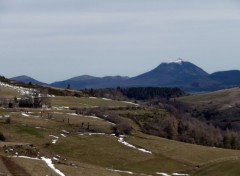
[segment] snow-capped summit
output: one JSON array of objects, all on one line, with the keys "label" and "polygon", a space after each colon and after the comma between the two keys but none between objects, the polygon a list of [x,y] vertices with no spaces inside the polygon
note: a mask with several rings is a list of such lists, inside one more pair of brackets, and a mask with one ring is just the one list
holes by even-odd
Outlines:
[{"label": "snow-capped summit", "polygon": [[166,63],[170,64],[172,63],[179,64],[181,65],[184,61],[183,59],[179,58],[177,60],[169,62]]}]

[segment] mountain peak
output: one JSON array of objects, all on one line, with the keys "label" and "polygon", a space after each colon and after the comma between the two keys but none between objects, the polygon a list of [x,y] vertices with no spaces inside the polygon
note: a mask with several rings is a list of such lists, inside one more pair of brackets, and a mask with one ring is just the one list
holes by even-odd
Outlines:
[{"label": "mountain peak", "polygon": [[33,84],[42,85],[46,85],[46,83],[41,82],[33,78],[26,75],[20,75],[22,76],[18,76],[10,78],[12,80],[20,82],[27,83],[27,84],[31,82]]},{"label": "mountain peak", "polygon": [[180,58],[179,57],[176,61],[170,62],[161,63],[159,66],[152,70],[148,72],[133,78],[129,81],[132,81],[131,85],[137,85],[150,86],[148,85],[155,86],[171,86],[181,87],[187,85],[185,84],[190,84],[196,80],[202,79],[207,77],[209,75],[205,71],[190,62],[184,61]]}]

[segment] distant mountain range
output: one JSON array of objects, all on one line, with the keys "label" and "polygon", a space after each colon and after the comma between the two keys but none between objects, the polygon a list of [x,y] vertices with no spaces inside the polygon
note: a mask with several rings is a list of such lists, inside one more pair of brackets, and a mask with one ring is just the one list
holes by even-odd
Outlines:
[{"label": "distant mountain range", "polygon": [[126,80],[130,79],[128,77],[114,76],[108,76],[100,78],[87,75],[82,75],[84,76],[75,77],[64,81],[56,82],[52,83],[51,86],[55,87],[66,88],[69,84],[71,88],[79,89],[90,88],[106,88],[120,86],[124,84]]},{"label": "distant mountain range", "polygon": [[[55,87],[64,88],[69,86],[75,89],[96,88],[100,88],[125,87],[179,87],[186,91],[193,92],[206,91],[210,91],[233,87],[240,86],[240,71],[238,70],[222,71],[209,74],[202,69],[195,65],[189,62],[183,61],[182,59],[178,59],[177,61],[165,63],[161,63],[158,67],[148,72],[132,78],[128,77],[117,76],[95,77],[87,75],[80,76],[72,78],[67,80],[55,82],[48,85]],[[27,83],[31,82],[32,84],[47,85],[30,77],[26,76],[21,76],[19,77],[15,77],[10,79],[14,80]]]}]

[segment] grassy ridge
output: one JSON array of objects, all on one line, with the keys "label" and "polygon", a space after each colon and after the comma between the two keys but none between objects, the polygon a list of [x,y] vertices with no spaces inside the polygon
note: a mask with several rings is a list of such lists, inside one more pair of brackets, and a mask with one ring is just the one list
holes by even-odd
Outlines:
[{"label": "grassy ridge", "polygon": [[206,103],[210,103],[213,105],[221,105],[226,104],[235,105],[235,104],[240,102],[240,88],[231,88],[233,89],[229,89],[212,92],[203,94],[199,94],[190,96],[180,97],[179,100],[191,104],[197,104],[197,105]]},{"label": "grassy ridge", "polygon": [[83,97],[79,98],[75,97],[54,97],[56,98],[52,98],[52,105],[55,106],[59,106],[76,107],[92,107],[101,106],[105,107],[120,106],[128,106],[129,104],[123,102],[111,100],[106,100],[99,98],[93,98]]},{"label": "grassy ridge", "polygon": [[240,160],[235,160],[231,161],[227,161],[211,165],[203,168],[204,169],[199,170],[192,174],[192,176],[201,176],[205,175],[210,176],[239,176],[240,174],[239,163],[240,165]]}]

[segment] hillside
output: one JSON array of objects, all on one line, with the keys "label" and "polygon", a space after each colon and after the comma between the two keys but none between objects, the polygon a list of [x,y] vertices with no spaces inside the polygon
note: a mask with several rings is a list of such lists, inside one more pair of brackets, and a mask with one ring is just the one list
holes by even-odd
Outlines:
[{"label": "hillside", "polygon": [[[149,120],[149,124],[154,122],[154,117],[161,117],[161,119],[172,118],[171,112],[163,108],[154,109],[153,103],[150,108],[143,108],[141,104],[131,104],[131,102],[111,100],[106,98],[88,97],[56,96],[51,96],[51,108],[42,110],[42,108],[0,108],[0,132],[4,136],[5,140],[1,137],[0,147],[3,149],[0,152],[0,162],[1,172],[12,174],[39,175],[39,173],[46,175],[84,175],[88,176],[95,175],[105,176],[146,175],[184,175],[189,174],[192,176],[204,174],[205,175],[228,175],[237,176],[239,172],[240,154],[239,150],[222,149],[214,147],[207,147],[179,142],[143,133],[141,124]],[[121,129],[120,121],[124,122],[124,131],[129,124],[132,130],[129,134],[119,135],[113,135],[116,129]],[[1,92],[1,96],[5,96],[5,92],[9,92],[11,88],[5,86],[9,91]],[[130,117],[142,117],[138,119],[139,123]],[[17,94],[8,94],[9,97],[14,96],[21,96]],[[11,121],[4,121],[10,116]],[[231,94],[232,90],[229,91],[230,96],[236,96]],[[216,99],[222,96],[215,95]]]},{"label": "hillside", "polygon": [[189,105],[188,112],[192,117],[204,120],[205,121],[219,127],[219,128],[227,130],[231,130],[235,131],[240,132],[240,105],[240,88],[234,88],[230,89],[227,89],[213,92],[196,95],[178,98],[180,99],[178,100],[188,104]]},{"label": "hillside", "polygon": [[226,89],[212,92],[206,93],[197,94],[189,96],[181,97],[178,99],[186,103],[193,105],[206,105],[214,107],[216,107],[219,109],[223,109],[224,107],[229,108],[236,106],[240,103],[240,88],[237,87],[237,88]]}]

